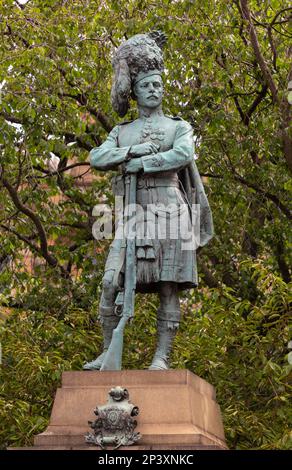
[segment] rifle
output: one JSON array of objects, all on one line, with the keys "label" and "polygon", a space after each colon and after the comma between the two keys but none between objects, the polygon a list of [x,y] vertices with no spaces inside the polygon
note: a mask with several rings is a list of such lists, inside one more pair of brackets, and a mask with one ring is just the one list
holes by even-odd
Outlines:
[{"label": "rifle", "polygon": [[[134,311],[136,280],[136,242],[134,234],[135,232],[135,223],[133,223],[134,233],[129,237],[129,233],[125,233],[126,239],[126,256],[125,275],[122,307],[121,318],[117,326],[113,331],[111,342],[107,351],[100,370],[121,370],[124,329],[129,319],[133,317]],[[130,216],[129,211],[129,205],[136,204],[136,192],[137,174],[130,174],[125,177],[126,194],[125,195],[125,210],[124,223],[129,221]],[[129,229],[129,223],[127,225]]]}]

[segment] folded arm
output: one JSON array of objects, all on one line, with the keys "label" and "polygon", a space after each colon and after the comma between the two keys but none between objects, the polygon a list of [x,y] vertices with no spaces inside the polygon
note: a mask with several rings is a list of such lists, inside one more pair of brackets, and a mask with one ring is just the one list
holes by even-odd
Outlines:
[{"label": "folded arm", "polygon": [[[135,158],[127,164],[129,171],[133,170],[134,172],[140,169],[144,170],[144,173],[156,173],[171,170],[179,170],[188,165],[193,160],[194,152],[193,131],[191,126],[186,121],[179,121],[177,128],[173,148],[165,152],[151,153],[151,155],[145,155],[139,158]],[[102,145],[91,150],[90,155],[90,160],[91,166],[102,171],[110,170],[114,170],[121,164],[129,160],[131,146],[123,147],[118,147],[118,137],[119,129],[117,125],[110,133],[105,141]],[[144,152],[150,153],[150,148]],[[141,147],[142,145],[134,147]]]},{"label": "folded arm", "polygon": [[90,153],[90,162],[91,166],[101,171],[112,170],[116,169],[119,165],[125,161],[129,151],[130,147],[118,147],[118,136],[119,130],[117,125],[109,134],[105,142],[100,146],[92,149]]}]

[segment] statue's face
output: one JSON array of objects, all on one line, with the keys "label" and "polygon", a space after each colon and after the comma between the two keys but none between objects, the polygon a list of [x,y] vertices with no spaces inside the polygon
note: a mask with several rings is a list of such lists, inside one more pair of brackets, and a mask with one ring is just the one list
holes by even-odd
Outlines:
[{"label": "statue's face", "polygon": [[163,93],[163,84],[161,76],[157,74],[158,75],[152,75],[144,78],[134,85],[134,94],[137,101],[138,106],[142,106],[148,108],[154,108],[158,107],[162,103]]}]

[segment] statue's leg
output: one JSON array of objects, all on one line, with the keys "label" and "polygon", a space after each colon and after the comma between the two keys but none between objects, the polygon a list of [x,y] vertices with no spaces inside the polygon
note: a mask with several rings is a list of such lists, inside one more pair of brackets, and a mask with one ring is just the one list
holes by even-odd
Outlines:
[{"label": "statue's leg", "polygon": [[103,352],[93,361],[84,364],[83,369],[86,370],[100,370],[104,357],[109,346],[111,341],[113,331],[117,325],[120,319],[120,317],[115,314],[115,300],[117,292],[112,283],[114,272],[114,270],[107,270],[103,278],[103,286],[99,308],[99,319],[102,326],[103,334]]},{"label": "statue's leg", "polygon": [[156,351],[149,370],[164,370],[169,369],[169,358],[172,347],[173,340],[179,327],[180,317],[180,308],[179,299],[177,291],[177,284],[173,282],[161,282],[161,286],[159,294],[160,300],[160,306],[157,312],[157,332],[158,338]]}]

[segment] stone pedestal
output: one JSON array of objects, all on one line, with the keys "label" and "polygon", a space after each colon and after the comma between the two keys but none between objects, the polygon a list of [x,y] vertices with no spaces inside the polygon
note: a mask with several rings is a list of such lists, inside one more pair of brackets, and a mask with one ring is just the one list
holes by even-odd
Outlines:
[{"label": "stone pedestal", "polygon": [[106,403],[109,390],[114,386],[121,386],[128,389],[131,402],[139,407],[140,412],[137,418],[138,424],[136,431],[141,433],[142,437],[138,444],[127,448],[132,450],[161,449],[167,450],[176,449],[227,449],[219,406],[216,402],[215,388],[207,382],[187,370],[152,371],[128,370],[121,371],[92,371],[64,372],[62,378],[62,387],[57,390],[49,425],[45,431],[35,437],[33,449],[84,449],[99,450],[85,443],[84,435],[89,431],[88,420],[94,421],[96,417],[93,412],[96,406]]}]

